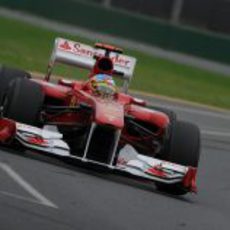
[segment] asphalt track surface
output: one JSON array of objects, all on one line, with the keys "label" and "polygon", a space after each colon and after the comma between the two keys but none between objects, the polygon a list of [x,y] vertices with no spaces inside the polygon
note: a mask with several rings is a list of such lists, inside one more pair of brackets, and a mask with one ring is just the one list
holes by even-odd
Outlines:
[{"label": "asphalt track surface", "polygon": [[146,98],[154,104],[167,107],[176,111],[179,118],[194,122],[202,129],[202,150],[198,178],[199,193],[178,197],[171,196],[158,192],[152,184],[146,185],[132,179],[112,174],[94,171],[76,164],[70,164],[58,159],[31,152],[23,153],[19,150],[12,151],[0,148],[0,230],[32,230],[48,230],[105,229],[164,229],[177,230],[181,229],[224,230],[229,229],[230,223],[230,118],[230,112],[219,112],[205,108],[170,102],[163,100]]}]

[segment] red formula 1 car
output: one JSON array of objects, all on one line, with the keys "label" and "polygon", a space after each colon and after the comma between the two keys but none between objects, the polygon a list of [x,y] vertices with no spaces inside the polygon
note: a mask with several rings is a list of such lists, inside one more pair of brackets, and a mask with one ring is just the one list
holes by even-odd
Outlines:
[{"label": "red formula 1 car", "polygon": [[[137,59],[122,54],[122,49],[103,44],[97,44],[93,47],[57,37],[50,61],[47,74],[44,80],[34,79],[27,72],[4,67],[0,68],[0,99],[2,115],[0,119],[0,142],[11,146],[19,142],[23,147],[77,160],[91,164],[98,165],[129,174],[142,179],[155,182],[158,189],[173,194],[180,195],[190,192],[196,192],[196,175],[199,158],[200,146],[200,131],[195,125],[177,120],[174,112],[161,108],[147,106],[144,101],[133,97],[127,94],[129,83],[132,77]],[[91,70],[86,81],[71,81],[60,79],[57,84],[49,81],[55,63],[61,63]],[[123,80],[123,88],[119,91],[114,80],[118,77]]]}]

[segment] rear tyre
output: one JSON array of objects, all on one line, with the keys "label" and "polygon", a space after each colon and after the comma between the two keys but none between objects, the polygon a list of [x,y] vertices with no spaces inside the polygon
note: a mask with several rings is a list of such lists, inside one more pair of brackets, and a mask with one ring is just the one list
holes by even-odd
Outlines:
[{"label": "rear tyre", "polygon": [[[187,122],[181,121],[177,121],[174,125],[171,135],[171,140],[168,147],[169,151],[163,155],[162,159],[165,160],[186,166],[198,167],[199,160],[200,154],[200,133],[199,128],[195,125]],[[159,190],[175,195],[183,195],[188,192],[181,183],[173,184],[164,184],[156,181],[156,186]]]},{"label": "rear tyre", "polygon": [[5,117],[12,119],[19,122],[31,125],[38,125],[40,121],[40,117],[39,117],[41,109],[43,104],[44,98],[44,94],[40,85],[30,80],[26,79],[16,79],[16,80],[12,82],[12,83],[8,89],[6,96],[5,96],[3,113]]},{"label": "rear tyre", "polygon": [[28,73],[22,70],[11,68],[3,66],[0,66],[0,106],[2,105],[3,101],[3,99],[9,86],[12,81],[16,79],[20,79],[31,78],[31,75]]}]

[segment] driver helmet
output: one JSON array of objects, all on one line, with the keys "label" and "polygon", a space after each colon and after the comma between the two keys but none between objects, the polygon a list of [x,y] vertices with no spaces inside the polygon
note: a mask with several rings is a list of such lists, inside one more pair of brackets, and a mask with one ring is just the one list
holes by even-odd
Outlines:
[{"label": "driver helmet", "polygon": [[114,96],[117,92],[117,88],[115,82],[112,77],[112,76],[105,74],[97,74],[90,79],[91,85],[91,87],[95,95],[106,97],[107,96]]}]

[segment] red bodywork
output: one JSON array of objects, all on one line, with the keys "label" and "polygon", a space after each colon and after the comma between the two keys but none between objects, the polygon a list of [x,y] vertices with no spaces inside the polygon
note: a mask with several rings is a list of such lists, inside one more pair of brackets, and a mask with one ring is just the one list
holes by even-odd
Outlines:
[{"label": "red bodywork", "polygon": [[[70,106],[77,106],[82,103],[86,103],[88,105],[93,108],[94,114],[89,120],[89,122],[95,121],[97,124],[111,125],[119,129],[124,129],[124,120],[125,116],[131,116],[139,120],[147,122],[153,125],[158,127],[161,132],[166,128],[169,123],[169,119],[165,114],[158,111],[151,110],[145,107],[145,102],[128,95],[122,93],[118,93],[113,99],[103,99],[99,97],[95,97],[90,90],[87,89],[84,82],[79,82],[77,81],[73,82],[67,86],[66,84],[61,81],[57,85],[41,80],[34,80],[41,85],[46,96],[57,99],[63,101],[63,105]],[[72,120],[71,114],[66,114],[67,118],[62,117],[61,121],[69,122],[72,123],[81,122],[81,120]]]},{"label": "red bodywork", "polygon": [[111,126],[122,131],[122,135],[123,139],[131,141],[141,141],[141,137],[130,136],[126,129],[125,117],[130,117],[139,122],[145,123],[149,127],[154,127],[154,135],[159,136],[163,135],[165,130],[169,124],[169,117],[163,113],[149,109],[145,106],[145,102],[123,93],[118,93],[114,98],[106,99],[94,96],[91,90],[87,87],[85,82],[74,81],[68,84],[64,81],[60,80],[58,84],[54,84],[43,80],[36,80],[42,87],[47,98],[54,98],[62,102],[63,106],[77,107],[83,104],[86,105],[92,109],[92,113],[87,113],[83,110],[76,112],[63,113],[58,116],[47,115],[49,122],[51,122],[68,125],[72,125],[76,124],[83,125],[89,125],[93,122],[100,125],[106,125]]},{"label": "red bodywork", "polygon": [[[109,126],[122,131],[120,142],[124,141],[133,144],[138,142],[142,143],[144,149],[150,145],[149,151],[153,153],[152,145],[151,143],[153,138],[162,138],[170,122],[168,117],[166,114],[146,108],[146,103],[142,100],[133,97],[124,93],[119,92],[114,96],[110,98],[103,98],[94,95],[93,91],[89,84],[91,77],[100,73],[112,75],[113,73],[113,62],[109,57],[105,56],[103,57],[99,57],[96,62],[89,75],[89,79],[84,82],[80,81],[73,81],[59,80],[57,84],[51,83],[44,80],[34,80],[41,85],[47,101],[58,101],[58,105],[61,106],[81,108],[82,105],[86,106],[91,109],[91,113],[89,113],[83,109],[79,109],[79,111],[67,112],[53,115],[51,114],[45,114],[45,119],[50,123],[69,125],[79,125],[86,126],[95,123],[104,126]],[[132,118],[135,122],[140,123],[152,131],[152,135],[141,135],[135,134],[129,132],[126,123],[126,118]]]},{"label": "red bodywork", "polygon": [[16,133],[16,123],[14,121],[7,119],[1,119],[0,117],[0,143],[7,143],[9,141],[13,139]]}]

